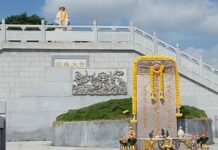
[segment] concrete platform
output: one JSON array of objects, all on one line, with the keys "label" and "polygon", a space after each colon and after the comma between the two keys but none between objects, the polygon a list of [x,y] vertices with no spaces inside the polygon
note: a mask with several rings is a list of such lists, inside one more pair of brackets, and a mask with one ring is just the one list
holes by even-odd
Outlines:
[{"label": "concrete platform", "polygon": [[112,148],[88,148],[82,147],[84,148],[80,147],[60,147],[52,146],[52,142],[48,141],[32,141],[28,142],[9,142],[8,141],[6,150],[120,150],[115,148],[114,149]]},{"label": "concrete platform", "polygon": [[[52,142],[48,141],[33,141],[29,142],[8,142],[7,145],[7,150],[120,150],[117,148],[94,148],[78,147],[60,147],[52,146]],[[210,150],[218,150],[218,139],[214,139],[215,144],[209,146],[210,148]]]}]

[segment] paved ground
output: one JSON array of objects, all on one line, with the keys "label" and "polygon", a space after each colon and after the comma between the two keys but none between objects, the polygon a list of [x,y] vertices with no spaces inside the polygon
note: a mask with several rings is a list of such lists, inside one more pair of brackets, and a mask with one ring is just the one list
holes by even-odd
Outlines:
[{"label": "paved ground", "polygon": [[8,141],[6,150],[118,150],[120,149],[106,148],[86,148],[70,147],[60,147],[52,146],[51,142],[46,141],[34,142],[36,141],[32,142],[32,141],[30,142],[9,142]]},{"label": "paved ground", "polygon": [[[41,142],[8,142],[7,145],[7,150],[118,150],[120,149],[106,148],[84,148],[68,147],[56,147],[51,145],[51,142],[43,141]],[[209,146],[210,148],[210,150],[218,150],[218,139],[214,139],[215,143],[214,145]]]}]

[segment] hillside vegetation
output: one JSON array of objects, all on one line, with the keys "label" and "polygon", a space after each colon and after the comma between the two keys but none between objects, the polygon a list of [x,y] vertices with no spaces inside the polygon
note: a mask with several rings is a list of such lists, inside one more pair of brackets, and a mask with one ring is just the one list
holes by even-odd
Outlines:
[{"label": "hillside vegetation", "polygon": [[[55,121],[67,122],[72,121],[83,121],[102,120],[113,120],[130,119],[132,116],[132,99],[130,98],[126,98],[124,99],[116,99],[98,103],[90,106],[79,109],[70,110],[67,112],[58,116]],[[191,119],[195,118],[200,119],[204,119],[208,118],[204,110],[201,110],[195,107],[186,106],[182,106],[181,109],[181,113],[183,113],[183,118]]]},{"label": "hillside vegetation", "polygon": [[62,114],[57,117],[56,121],[78,121],[101,120],[116,120],[130,118],[131,116],[131,105],[132,103],[131,98],[128,98],[124,99],[118,99],[110,100],[106,102],[102,102],[86,107],[80,109],[70,110],[66,113]]}]

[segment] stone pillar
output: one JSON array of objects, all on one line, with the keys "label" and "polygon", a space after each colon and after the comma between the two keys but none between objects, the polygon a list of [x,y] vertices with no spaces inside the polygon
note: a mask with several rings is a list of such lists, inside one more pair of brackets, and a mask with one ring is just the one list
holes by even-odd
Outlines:
[{"label": "stone pillar", "polygon": [[159,54],[158,49],[158,40],[156,31],[154,31],[153,34],[153,49],[154,55],[158,55]]},{"label": "stone pillar", "polygon": [[216,77],[217,75],[215,73],[216,69],[213,67],[211,67],[212,75],[212,79],[211,80],[215,89],[216,86]]},{"label": "stone pillar", "polygon": [[181,54],[180,45],[178,42],[176,45],[176,60],[178,68],[180,69],[181,65]]},{"label": "stone pillar", "polygon": [[46,42],[46,32],[45,21],[43,20],[41,20],[41,31],[42,35],[41,33],[42,37],[41,35],[41,41],[39,42]]},{"label": "stone pillar", "polygon": [[135,28],[132,21],[130,21],[130,29],[129,27],[130,33],[130,41],[133,43],[135,43]]},{"label": "stone pillar", "polygon": [[2,19],[2,25],[0,26],[2,26],[1,30],[2,36],[2,42],[6,42],[6,30],[5,19]]},{"label": "stone pillar", "polygon": [[199,56],[199,62],[200,72],[200,76],[203,80],[204,78],[204,67],[203,63],[202,56]]},{"label": "stone pillar", "polygon": [[94,20],[93,23],[93,27],[94,37],[94,41],[92,42],[98,43],[98,29],[96,20]]}]

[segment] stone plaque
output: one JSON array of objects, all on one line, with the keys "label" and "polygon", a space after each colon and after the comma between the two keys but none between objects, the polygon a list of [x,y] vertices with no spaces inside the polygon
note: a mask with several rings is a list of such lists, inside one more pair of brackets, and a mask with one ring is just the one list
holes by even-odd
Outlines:
[{"label": "stone plaque", "polygon": [[89,66],[89,57],[87,56],[68,56],[62,55],[64,56],[52,56],[53,61],[52,62],[54,67],[64,67],[79,68],[85,68]]},{"label": "stone plaque", "polygon": [[72,91],[73,95],[127,95],[126,69],[73,69],[73,82]]},{"label": "stone plaque", "polygon": [[81,68],[85,68],[87,66],[86,61],[85,59],[55,59],[54,62],[54,66],[57,67],[66,67]]}]

